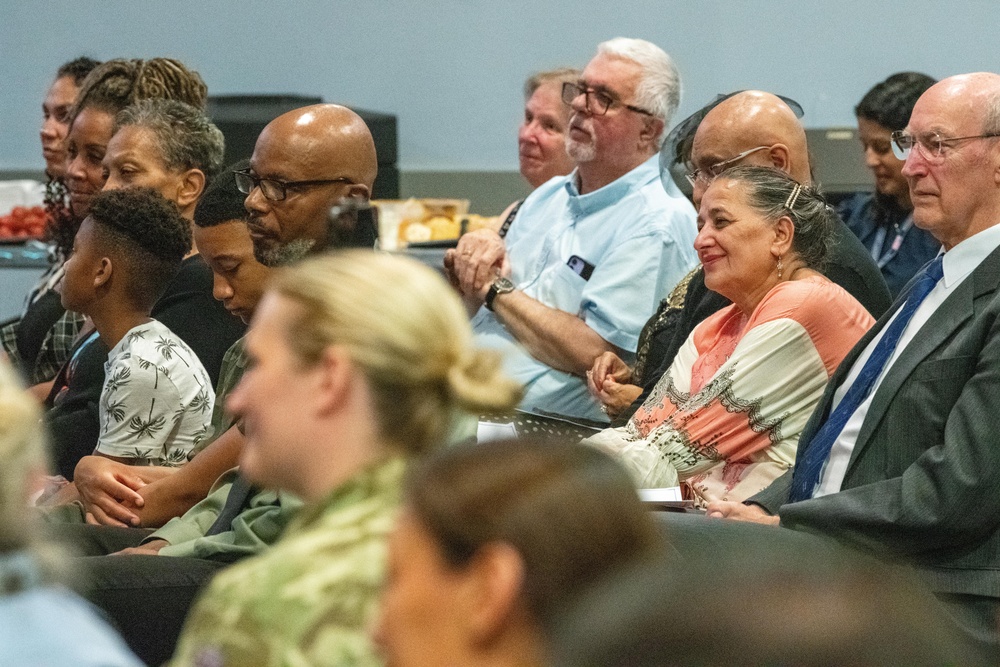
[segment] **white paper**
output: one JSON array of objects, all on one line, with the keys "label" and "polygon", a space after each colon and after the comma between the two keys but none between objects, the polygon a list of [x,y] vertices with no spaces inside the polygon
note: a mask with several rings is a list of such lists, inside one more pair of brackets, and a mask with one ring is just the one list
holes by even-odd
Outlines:
[{"label": "white paper", "polygon": [[478,423],[477,436],[477,442],[482,443],[499,440],[517,438],[516,426],[512,423],[497,423],[481,421]]},{"label": "white paper", "polygon": [[638,492],[640,499],[645,502],[677,502],[682,501],[682,494],[679,485],[674,487],[639,489]]}]

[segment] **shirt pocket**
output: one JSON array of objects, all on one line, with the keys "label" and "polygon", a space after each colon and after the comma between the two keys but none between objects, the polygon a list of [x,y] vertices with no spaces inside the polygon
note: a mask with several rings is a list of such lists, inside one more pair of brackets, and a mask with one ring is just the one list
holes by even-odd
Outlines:
[{"label": "shirt pocket", "polygon": [[543,303],[577,316],[581,316],[583,292],[587,282],[580,276],[566,265],[561,263],[546,273],[539,294],[539,300]]},{"label": "shirt pocket", "polygon": [[914,369],[910,376],[909,381],[916,382],[934,382],[952,378],[965,379],[971,376],[976,360],[975,356],[955,356],[957,357],[940,358],[923,362]]}]

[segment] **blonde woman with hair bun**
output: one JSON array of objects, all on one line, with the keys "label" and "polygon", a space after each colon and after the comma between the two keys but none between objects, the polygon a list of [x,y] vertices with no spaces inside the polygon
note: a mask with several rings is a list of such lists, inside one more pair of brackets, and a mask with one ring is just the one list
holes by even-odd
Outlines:
[{"label": "blonde woman with hair bun", "polygon": [[0,362],[0,470],[0,664],[20,665],[137,666],[141,664],[124,643],[98,616],[88,604],[59,584],[65,569],[58,553],[39,539],[40,527],[35,525],[28,501],[33,477],[47,470],[38,402],[22,390],[13,371],[6,362]]},{"label": "blonde woman with hair bun", "polygon": [[256,311],[247,339],[248,369],[229,399],[228,408],[242,417],[247,437],[240,462],[242,473],[259,485],[284,489],[301,497],[307,505],[273,549],[225,570],[216,577],[189,615],[172,664],[268,664],[353,665],[380,664],[364,631],[375,609],[385,570],[386,540],[400,505],[402,480],[408,462],[447,441],[467,415],[510,410],[520,400],[521,388],[502,374],[500,359],[492,352],[473,348],[470,325],[458,298],[437,272],[412,260],[365,251],[345,251],[310,259],[278,273]]}]

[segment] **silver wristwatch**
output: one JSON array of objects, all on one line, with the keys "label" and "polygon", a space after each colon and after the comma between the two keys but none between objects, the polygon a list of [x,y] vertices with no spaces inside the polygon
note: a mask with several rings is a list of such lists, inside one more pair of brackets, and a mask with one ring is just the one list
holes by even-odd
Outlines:
[{"label": "silver wristwatch", "polygon": [[494,310],[493,305],[494,301],[498,295],[509,293],[515,290],[516,286],[512,281],[505,277],[499,277],[491,285],[485,297],[485,307],[491,311]]}]

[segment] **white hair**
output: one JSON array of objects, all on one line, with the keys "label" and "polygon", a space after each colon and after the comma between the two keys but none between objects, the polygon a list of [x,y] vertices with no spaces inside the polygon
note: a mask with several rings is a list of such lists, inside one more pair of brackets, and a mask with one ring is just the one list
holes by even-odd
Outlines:
[{"label": "white hair", "polygon": [[656,117],[664,120],[664,128],[657,142],[662,143],[673,115],[680,104],[681,92],[681,81],[679,72],[671,57],[663,50],[651,42],[640,39],[619,37],[598,44],[597,53],[630,60],[639,65],[642,70],[642,76],[636,89],[634,104],[650,112]]}]

